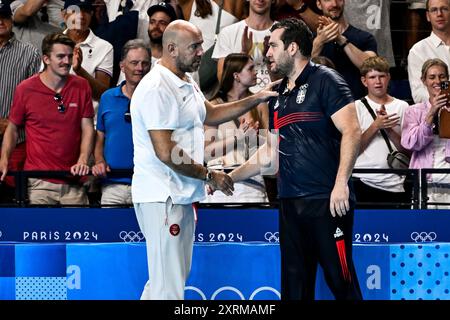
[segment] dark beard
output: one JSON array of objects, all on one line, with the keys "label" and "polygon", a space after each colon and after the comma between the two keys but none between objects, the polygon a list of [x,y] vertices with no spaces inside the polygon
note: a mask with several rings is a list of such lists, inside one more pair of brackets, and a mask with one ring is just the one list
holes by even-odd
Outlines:
[{"label": "dark beard", "polygon": [[154,38],[154,36],[153,38],[149,32],[149,37],[151,42],[155,44],[162,45],[162,36]]}]

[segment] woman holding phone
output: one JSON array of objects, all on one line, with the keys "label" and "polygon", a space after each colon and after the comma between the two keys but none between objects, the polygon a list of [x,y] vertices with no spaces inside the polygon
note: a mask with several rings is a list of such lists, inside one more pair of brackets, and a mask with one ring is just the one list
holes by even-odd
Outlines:
[{"label": "woman holding phone", "polygon": [[[441,60],[436,58],[425,61],[422,67],[421,79],[426,87],[430,97],[428,101],[416,104],[406,109],[402,129],[401,143],[403,147],[412,151],[412,156],[410,164],[410,169],[431,168],[450,168],[450,140],[439,137],[438,119],[440,108],[447,108],[448,99],[446,94],[441,91],[441,82],[449,80],[448,65]],[[432,174],[428,175],[428,193],[429,202],[438,203],[449,203],[446,205],[440,204],[430,205],[427,207],[437,209],[450,208],[450,174]]]}]

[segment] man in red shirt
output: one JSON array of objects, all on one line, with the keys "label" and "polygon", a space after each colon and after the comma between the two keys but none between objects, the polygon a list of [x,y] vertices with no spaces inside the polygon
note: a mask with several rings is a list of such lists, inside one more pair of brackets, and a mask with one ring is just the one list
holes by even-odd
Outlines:
[{"label": "man in red shirt", "polygon": [[[8,160],[16,144],[18,127],[24,126],[27,139],[26,158],[24,170],[70,170],[71,174],[80,176],[88,174],[89,168],[87,161],[92,151],[94,134],[93,119],[94,113],[90,86],[86,80],[80,77],[69,74],[71,66],[75,44],[68,36],[58,33],[54,33],[45,37],[42,44],[44,71],[20,83],[16,89],[9,117],[9,122],[4,135],[0,163],[1,181],[5,178],[8,169]],[[88,204],[88,200],[83,188],[74,180],[57,180],[53,179],[45,180],[30,178],[28,187],[30,204]]]}]

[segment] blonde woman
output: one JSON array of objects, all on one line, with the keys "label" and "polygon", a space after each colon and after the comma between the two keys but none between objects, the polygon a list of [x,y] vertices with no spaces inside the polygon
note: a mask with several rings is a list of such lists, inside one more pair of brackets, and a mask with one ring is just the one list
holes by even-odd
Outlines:
[{"label": "blonde woman", "polygon": [[[402,129],[401,143],[403,147],[412,151],[412,156],[410,164],[410,169],[429,168],[450,168],[450,140],[438,137],[437,119],[440,109],[445,107],[448,102],[445,94],[441,94],[440,83],[449,79],[448,67],[446,63],[437,58],[427,60],[423,65],[421,79],[427,90],[430,98],[427,101],[413,105],[406,109]],[[450,204],[450,178],[449,174],[433,174],[428,176],[428,192],[429,202],[445,202]],[[432,205],[427,208],[449,208],[450,206],[436,205]]]}]

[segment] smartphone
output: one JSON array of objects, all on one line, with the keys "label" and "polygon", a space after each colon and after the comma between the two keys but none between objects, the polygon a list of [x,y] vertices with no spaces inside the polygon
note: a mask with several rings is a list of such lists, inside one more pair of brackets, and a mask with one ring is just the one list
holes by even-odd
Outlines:
[{"label": "smartphone", "polygon": [[446,94],[447,98],[447,106],[449,105],[450,99],[450,81],[442,81],[440,84],[441,94]]}]

